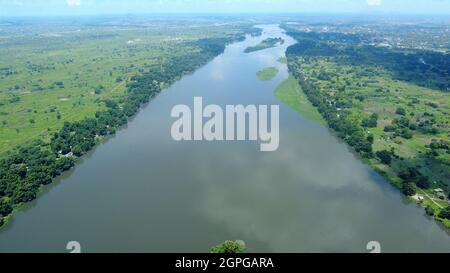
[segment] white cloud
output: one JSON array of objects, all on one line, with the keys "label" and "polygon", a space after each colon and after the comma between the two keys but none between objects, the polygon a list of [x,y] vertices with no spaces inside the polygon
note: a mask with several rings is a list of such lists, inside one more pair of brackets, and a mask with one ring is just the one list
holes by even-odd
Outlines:
[{"label": "white cloud", "polygon": [[80,6],[81,4],[81,0],[66,0],[67,5],[71,7]]},{"label": "white cloud", "polygon": [[367,0],[367,4],[370,6],[381,6],[382,2],[382,0]]}]

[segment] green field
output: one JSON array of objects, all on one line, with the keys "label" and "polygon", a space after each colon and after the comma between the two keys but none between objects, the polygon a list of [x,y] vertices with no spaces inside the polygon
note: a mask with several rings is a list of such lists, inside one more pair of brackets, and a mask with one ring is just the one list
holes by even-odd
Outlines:
[{"label": "green field", "polygon": [[275,67],[267,67],[269,68],[265,68],[262,70],[257,72],[257,74],[256,74],[259,79],[263,81],[268,81],[273,79],[278,73],[279,72],[277,68]]},{"label": "green field", "polygon": [[[425,189],[416,188],[417,194],[425,199],[421,205],[432,207],[437,215],[441,209],[449,206],[449,201],[441,200],[435,196],[433,189],[442,187],[448,194],[450,187],[450,165],[448,160],[449,154],[442,150],[429,148],[432,142],[449,140],[450,108],[450,96],[445,93],[394,79],[385,71],[380,68],[374,71],[364,66],[344,66],[325,59],[318,58],[306,61],[302,59],[298,61],[305,76],[315,80],[316,86],[330,98],[335,98],[339,92],[339,98],[346,98],[351,101],[351,107],[340,106],[337,110],[349,120],[359,125],[376,113],[378,119],[375,127],[366,129],[368,134],[373,136],[373,153],[388,151],[392,156],[392,162],[388,165],[381,163],[378,157],[369,158],[365,160],[368,164],[378,171],[392,183],[401,188],[405,180],[398,177],[405,169],[412,168],[416,170],[428,180],[429,186]],[[410,121],[411,127],[409,136],[398,135],[392,132],[386,131],[385,127],[395,124],[406,118]],[[426,133],[419,123],[424,123],[430,119],[440,129],[435,133]],[[436,218],[449,228],[449,220]],[[318,79],[316,75],[334,75],[329,78]],[[345,85],[345,92],[337,90],[341,87]],[[401,107],[405,112],[398,112]],[[368,70],[374,72],[369,74]]]},{"label": "green field", "polygon": [[[447,90],[448,77],[446,64],[449,59],[447,54],[411,49],[404,52],[400,49],[395,50],[367,45],[361,46],[366,36],[351,35],[346,33],[337,33],[300,31],[290,33],[299,41],[287,50],[289,71],[295,76],[308,99],[316,107],[331,128],[357,152],[365,162],[376,170],[406,195],[416,200],[441,222],[448,226],[449,221],[437,215],[446,215],[445,210],[450,204],[449,198],[450,186],[450,96]],[[428,60],[417,63],[416,54]],[[433,190],[443,189],[439,196]]]},{"label": "green field", "polygon": [[0,227],[6,224],[22,205],[35,199],[44,186],[52,183],[53,179],[74,166],[75,162],[108,135],[112,135],[139,111],[140,107],[148,102],[165,88],[184,75],[193,71],[224,51],[227,44],[245,38],[246,34],[255,32],[251,25],[240,23],[211,27],[215,21],[191,21],[182,24],[172,21],[126,21],[127,23],[103,21],[99,24],[93,18],[84,25],[74,26],[63,21],[45,27],[34,21],[12,25],[1,29],[0,36],[8,38],[0,40],[0,111],[1,115],[0,164]]},{"label": "green field", "polygon": [[279,85],[275,91],[275,95],[280,101],[299,113],[304,117],[320,124],[326,124],[325,120],[322,117],[315,107],[311,103],[303,92],[297,80],[291,75],[289,75],[288,79],[287,79]]},{"label": "green field", "polygon": [[[352,101],[352,107],[347,109],[351,118],[360,122],[374,113],[378,115],[377,127],[367,129],[374,136],[373,151],[390,150],[400,159],[394,161],[390,168],[398,171],[410,161],[417,161],[413,164],[419,167],[420,171],[438,184],[436,186],[445,187],[449,181],[450,173],[450,167],[444,159],[448,154],[441,154],[437,157],[427,156],[428,147],[433,140],[448,140],[450,131],[446,124],[450,124],[450,97],[445,93],[422,87],[410,83],[392,79],[386,71],[379,69],[374,73],[378,76],[369,75],[363,76],[367,68],[363,66],[344,66],[325,60],[318,60],[303,64],[303,68],[311,77],[316,73],[327,73],[335,76],[325,80],[316,80],[322,90],[329,90],[331,96],[335,90],[345,85],[345,93],[341,92],[341,96],[344,96]],[[412,134],[411,138],[394,135],[390,132],[386,132],[384,128],[400,118],[405,117],[419,128],[418,123],[428,120],[427,116],[431,117],[435,124],[439,124],[440,130],[434,134],[425,132],[419,129],[411,130]],[[400,108],[404,109],[406,113],[401,115],[395,112]],[[362,101],[355,98],[364,97]]]},{"label": "green field", "polygon": [[80,121],[87,117],[93,117],[96,112],[104,109],[103,101],[107,99],[120,100],[125,95],[126,85],[133,76],[142,74],[156,66],[161,66],[179,57],[187,57],[201,52],[203,46],[209,46],[210,41],[215,39],[220,43],[224,40],[239,36],[251,29],[249,25],[238,23],[210,27],[215,21],[204,20],[184,22],[158,20],[114,21],[98,22],[94,20],[77,25],[61,20],[54,23],[35,22],[33,21],[1,27],[0,32],[0,104],[0,156],[17,147],[36,139],[49,140],[51,135],[61,128],[64,122]]}]

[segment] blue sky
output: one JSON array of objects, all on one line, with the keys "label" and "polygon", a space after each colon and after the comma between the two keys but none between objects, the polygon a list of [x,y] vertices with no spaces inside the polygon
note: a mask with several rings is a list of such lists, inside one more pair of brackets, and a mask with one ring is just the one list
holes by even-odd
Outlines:
[{"label": "blue sky", "polygon": [[281,12],[320,13],[391,13],[414,14],[445,14],[450,15],[450,0],[0,0],[0,16],[23,16],[28,15],[37,16],[111,14],[138,13],[215,13],[256,12],[260,13]]}]

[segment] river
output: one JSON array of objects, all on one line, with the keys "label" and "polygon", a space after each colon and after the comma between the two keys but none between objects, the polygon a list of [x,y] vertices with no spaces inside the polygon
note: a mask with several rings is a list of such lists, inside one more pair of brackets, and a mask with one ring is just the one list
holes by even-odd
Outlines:
[{"label": "river", "polygon": [[[358,160],[345,144],[340,141],[325,127],[308,120],[279,102],[273,95],[274,90],[288,75],[286,64],[276,61],[294,41],[277,26],[265,25],[263,35],[229,45],[223,53],[192,74],[185,76],[150,102],[128,125],[81,160],[74,169],[62,176],[37,199],[15,214],[10,224],[0,231],[0,252],[68,252],[65,248],[68,241],[79,241],[83,252],[208,252],[212,246],[228,239],[245,241],[249,252],[367,252],[366,245],[369,241],[379,241],[382,251],[429,252],[450,251],[450,236],[431,219],[426,217],[423,209],[404,200],[400,193],[375,172]],[[176,142],[171,138],[170,131],[174,119],[170,117],[171,108],[177,104],[193,105],[193,96],[202,96],[204,104],[265,104],[280,104],[280,146],[276,152],[260,152],[258,142]],[[287,42],[277,47],[247,54],[243,53],[244,49],[257,44],[266,37],[281,37]],[[270,66],[276,66],[281,72],[271,81],[260,81],[255,72]]]}]

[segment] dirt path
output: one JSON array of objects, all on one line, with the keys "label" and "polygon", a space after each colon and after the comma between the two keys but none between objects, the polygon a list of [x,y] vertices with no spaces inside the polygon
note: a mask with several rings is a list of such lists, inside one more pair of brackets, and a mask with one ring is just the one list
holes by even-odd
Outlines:
[{"label": "dirt path", "polygon": [[441,209],[443,209],[443,207],[435,201],[434,200],[431,196],[429,196],[426,192],[421,189],[418,189],[426,196],[436,205]]}]

